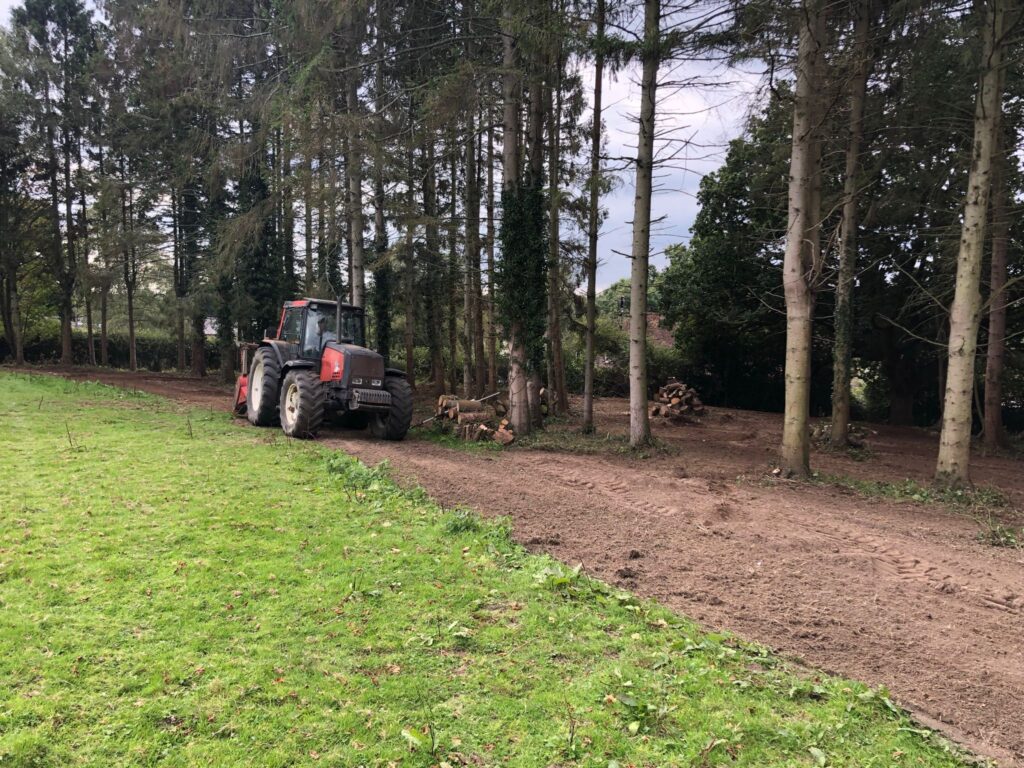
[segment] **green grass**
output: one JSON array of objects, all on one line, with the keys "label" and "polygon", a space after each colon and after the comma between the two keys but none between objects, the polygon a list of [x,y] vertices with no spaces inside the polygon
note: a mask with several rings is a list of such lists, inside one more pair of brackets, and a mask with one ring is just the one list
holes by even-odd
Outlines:
[{"label": "green grass", "polygon": [[457,766],[963,766],[946,742],[914,726],[881,692],[830,676],[798,674],[762,649],[723,635],[702,633],[689,621],[513,544],[504,525],[438,507],[420,492],[401,490],[380,470],[309,443],[285,440],[278,431],[238,427],[221,414],[181,410],[164,400],[50,378],[0,374],[0,468],[0,766]]},{"label": "green grass", "polygon": [[945,488],[923,485],[910,479],[895,483],[891,482],[866,480],[844,476],[816,473],[814,479],[819,482],[848,489],[865,496],[888,499],[900,502],[912,502],[930,504],[941,504],[951,508],[972,512],[982,513],[1009,508],[1009,498],[999,489],[986,486],[976,486],[972,488]]},{"label": "green grass", "polygon": [[594,432],[587,434],[580,431],[576,422],[569,426],[567,421],[551,419],[546,423],[545,428],[536,430],[526,437],[517,438],[510,448],[515,449],[569,453],[581,455],[616,455],[644,459],[659,455],[676,455],[680,451],[674,446],[654,437],[646,447],[634,449],[630,446],[628,436],[619,434]]},{"label": "green grass", "polygon": [[469,441],[461,439],[445,429],[442,425],[432,422],[430,424],[414,428],[411,435],[416,438],[426,440],[450,448],[463,451],[468,453],[481,454],[500,452],[503,446],[491,440],[477,441]]}]

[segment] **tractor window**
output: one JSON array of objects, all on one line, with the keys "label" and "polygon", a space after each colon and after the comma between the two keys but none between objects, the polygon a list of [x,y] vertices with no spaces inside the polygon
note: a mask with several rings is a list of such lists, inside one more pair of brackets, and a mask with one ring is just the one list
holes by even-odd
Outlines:
[{"label": "tractor window", "polygon": [[305,338],[302,345],[304,354],[311,356],[318,356],[324,343],[336,340],[334,329],[335,322],[332,312],[317,308],[310,308],[307,316],[305,332]]},{"label": "tractor window", "polygon": [[[351,308],[343,307],[341,311],[341,327],[337,330],[337,320],[334,306],[312,306],[309,310],[306,322],[305,337],[302,345],[305,355],[317,356],[326,341],[337,341],[365,346],[365,339],[362,313]],[[335,331],[340,330],[340,335]]]},{"label": "tractor window", "polygon": [[351,310],[343,310],[341,317],[341,341],[356,344],[360,346],[365,346],[363,326],[363,318],[362,314]]},{"label": "tractor window", "polygon": [[301,318],[302,312],[301,308],[286,309],[280,336],[282,340],[294,343],[300,341],[301,329]]}]

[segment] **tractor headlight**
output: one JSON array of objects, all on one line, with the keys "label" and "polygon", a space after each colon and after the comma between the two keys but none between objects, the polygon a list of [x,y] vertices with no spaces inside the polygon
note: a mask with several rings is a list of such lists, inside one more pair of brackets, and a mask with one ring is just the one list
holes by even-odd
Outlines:
[{"label": "tractor headlight", "polygon": [[371,385],[375,387],[379,387],[382,386],[382,380],[380,379],[372,379],[371,381]]},{"label": "tractor headlight", "polygon": [[359,386],[363,384],[363,379],[361,378],[353,378],[351,383],[354,385]]}]

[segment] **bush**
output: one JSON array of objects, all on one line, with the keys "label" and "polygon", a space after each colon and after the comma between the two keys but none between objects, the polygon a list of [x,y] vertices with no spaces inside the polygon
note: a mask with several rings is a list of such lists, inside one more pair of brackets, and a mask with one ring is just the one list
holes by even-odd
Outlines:
[{"label": "bush", "polygon": [[[173,370],[177,363],[177,346],[174,338],[164,334],[136,334],[136,351],[138,368],[153,371]],[[28,363],[58,363],[62,354],[59,329],[54,329],[54,333],[32,334],[25,339],[25,358]],[[116,368],[129,368],[129,343],[127,334],[111,333],[108,337],[109,364]],[[89,358],[86,333],[75,329],[72,338],[72,353],[74,365],[88,365]],[[217,344],[208,339],[206,343],[207,366],[212,369],[220,368],[220,351]],[[10,362],[13,358],[13,353],[4,339],[0,337],[0,362]],[[99,360],[99,338],[98,333],[95,337],[96,355]]]},{"label": "bush", "polygon": [[[594,376],[595,395],[603,397],[623,397],[629,394],[629,359],[628,336],[622,329],[617,318],[608,316],[600,316],[596,325],[595,342],[596,362]],[[683,356],[677,349],[649,342],[647,349],[648,385],[651,392],[662,386],[671,378],[678,378],[689,382],[689,371]],[[566,337],[565,352],[567,385],[570,391],[582,393],[584,383],[585,341],[582,334]]]}]

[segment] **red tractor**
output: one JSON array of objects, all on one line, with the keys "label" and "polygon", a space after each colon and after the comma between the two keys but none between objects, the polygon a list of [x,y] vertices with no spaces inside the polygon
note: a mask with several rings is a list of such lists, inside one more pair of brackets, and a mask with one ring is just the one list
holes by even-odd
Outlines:
[{"label": "red tractor", "polygon": [[315,299],[303,299],[285,303],[276,333],[270,330],[259,344],[243,350],[242,373],[236,385],[234,410],[257,426],[280,426],[289,437],[314,438],[328,414],[336,415],[343,425],[358,428],[369,427],[374,436],[389,440],[402,440],[410,429],[413,407],[411,388],[402,371],[386,367],[383,357],[365,346],[365,318],[363,309],[338,302]]}]

